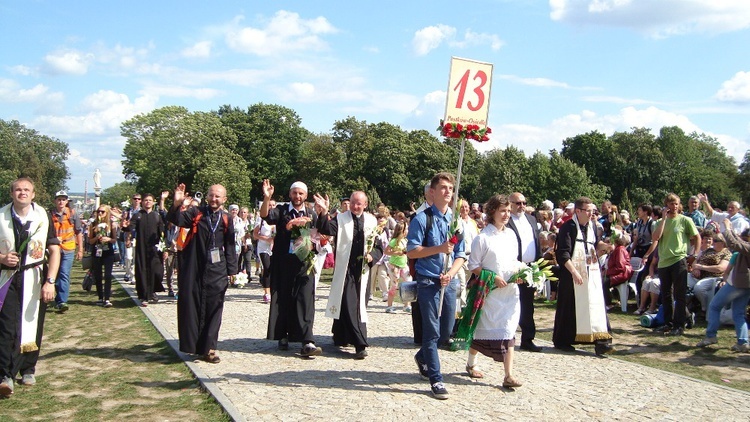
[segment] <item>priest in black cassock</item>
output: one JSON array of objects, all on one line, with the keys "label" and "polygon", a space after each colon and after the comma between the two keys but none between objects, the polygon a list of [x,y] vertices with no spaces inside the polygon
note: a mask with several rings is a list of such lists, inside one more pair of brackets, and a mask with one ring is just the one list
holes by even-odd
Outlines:
[{"label": "priest in black cassock", "polygon": [[155,203],[153,194],[143,194],[141,207],[131,218],[124,230],[129,230],[130,238],[136,238],[134,255],[136,290],[138,298],[141,302],[141,306],[147,306],[147,300],[155,304],[158,300],[156,293],[165,291],[162,283],[163,275],[163,253],[156,248],[164,235],[166,213],[162,208],[157,211],[153,208]]},{"label": "priest in black cassock", "polygon": [[293,234],[286,226],[292,220],[299,217],[310,217],[309,227],[315,227],[318,215],[310,208],[306,208],[305,203],[308,193],[307,186],[299,181],[292,184],[289,193],[290,202],[270,208],[269,204],[275,190],[268,179],[264,179],[262,189],[264,197],[259,214],[269,225],[276,225],[276,232],[271,259],[271,298],[267,338],[278,341],[279,350],[288,350],[290,342],[302,342],[300,356],[311,357],[322,354],[322,349],[314,344],[313,325],[315,313],[315,299],[314,272],[308,272],[304,263],[292,252]]},{"label": "priest in black cassock", "polygon": [[185,195],[185,185],[181,184],[175,189],[173,206],[168,213],[168,220],[177,226],[190,229],[182,252],[178,277],[178,287],[179,291],[177,305],[179,342],[181,352],[202,355],[204,360],[210,363],[219,363],[220,359],[216,352],[219,330],[221,325],[225,294],[228,287],[228,277],[237,274],[237,258],[232,218],[221,207],[226,201],[226,189],[221,185],[212,185],[205,196],[206,206],[190,207],[183,211],[179,210]]},{"label": "priest in black cassock", "polygon": [[349,210],[329,219],[328,214],[329,199],[315,194],[315,209],[319,216],[316,226],[319,233],[336,237],[336,258],[332,284],[325,315],[334,319],[332,331],[334,344],[341,347],[351,345],[355,347],[354,359],[364,359],[367,355],[367,314],[366,309],[367,283],[369,279],[369,268],[372,262],[381,259],[383,252],[381,246],[373,241],[369,248],[366,241],[376,232],[377,220],[372,214],[364,212],[368,204],[368,198],[364,192],[354,191],[350,197]]}]

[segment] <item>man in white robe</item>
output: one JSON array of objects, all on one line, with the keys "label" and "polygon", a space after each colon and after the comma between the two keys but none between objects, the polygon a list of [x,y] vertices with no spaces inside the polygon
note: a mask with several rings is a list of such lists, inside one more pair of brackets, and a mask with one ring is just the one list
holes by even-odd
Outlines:
[{"label": "man in white robe", "polygon": [[335,218],[328,218],[329,199],[314,195],[316,212],[319,216],[316,227],[321,234],[336,236],[336,257],[332,283],[325,315],[334,319],[333,334],[334,343],[338,346],[354,345],[355,349],[354,359],[364,359],[367,355],[367,332],[366,293],[369,276],[369,266],[380,258],[383,252],[378,242],[374,242],[377,228],[377,220],[372,214],[364,212],[369,203],[365,192],[355,191],[350,197],[349,211],[337,214]]}]

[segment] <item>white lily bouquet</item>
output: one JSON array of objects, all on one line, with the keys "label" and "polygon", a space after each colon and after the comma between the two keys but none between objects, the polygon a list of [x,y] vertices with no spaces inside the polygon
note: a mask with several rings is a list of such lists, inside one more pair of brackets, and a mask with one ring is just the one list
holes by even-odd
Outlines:
[{"label": "white lily bouquet", "polygon": [[248,282],[248,275],[241,272],[234,276],[233,277],[233,283],[235,287],[240,288],[244,288],[244,287]]}]

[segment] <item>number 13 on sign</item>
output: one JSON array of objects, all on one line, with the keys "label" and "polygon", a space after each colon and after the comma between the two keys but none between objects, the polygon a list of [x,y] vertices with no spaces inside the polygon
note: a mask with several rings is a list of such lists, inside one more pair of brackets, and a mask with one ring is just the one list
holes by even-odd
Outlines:
[{"label": "number 13 on sign", "polygon": [[445,123],[475,124],[486,128],[489,109],[489,104],[493,65],[488,63],[454,57],[452,56],[446,105],[446,111],[444,119]]}]

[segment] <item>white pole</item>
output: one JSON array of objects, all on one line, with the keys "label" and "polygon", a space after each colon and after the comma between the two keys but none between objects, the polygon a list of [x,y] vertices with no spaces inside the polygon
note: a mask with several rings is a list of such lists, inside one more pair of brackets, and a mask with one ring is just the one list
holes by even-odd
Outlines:
[{"label": "white pole", "polygon": [[[453,218],[455,219],[458,211],[459,190],[460,186],[465,144],[465,139],[461,140],[459,159],[456,182],[453,198],[454,206],[453,210],[454,214]],[[441,288],[438,312],[438,318],[441,318],[444,300],[445,290],[446,286],[442,286]],[[447,273],[450,260],[450,255],[446,254],[444,261],[444,269],[443,273]]]}]

